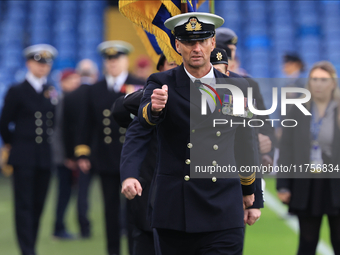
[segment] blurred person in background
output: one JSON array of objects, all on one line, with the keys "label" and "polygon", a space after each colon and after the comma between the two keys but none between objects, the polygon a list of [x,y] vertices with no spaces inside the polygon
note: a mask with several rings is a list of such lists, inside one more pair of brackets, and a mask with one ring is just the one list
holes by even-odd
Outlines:
[{"label": "blurred person in background", "polygon": [[[66,157],[69,162],[75,162],[76,158],[74,155],[74,149],[77,144],[76,140],[79,130],[81,130],[82,116],[84,112],[87,112],[87,104],[90,88],[91,85],[97,82],[99,73],[96,63],[89,59],[83,59],[77,64],[76,71],[80,78],[81,85],[75,90],[66,94],[64,98],[63,119],[64,124],[63,127],[63,138],[65,146],[65,151]],[[80,228],[80,234],[81,238],[91,238],[91,232],[90,221],[88,218],[88,197],[90,184],[93,173],[93,170],[84,172],[79,170],[77,197],[77,207],[78,221]]]},{"label": "blurred person in background", "polygon": [[[311,100],[304,105],[313,115],[305,115],[295,106],[292,107],[286,119],[295,119],[299,124],[292,128],[283,128],[282,138],[280,144],[280,152],[278,164],[287,165],[291,165],[318,164],[331,164],[335,167],[339,165],[340,161],[340,114],[340,92],[338,86],[336,70],[332,64],[326,61],[322,61],[315,64],[309,73],[307,87],[311,94]],[[319,238],[320,227],[323,215],[328,215],[332,246],[336,255],[340,255],[340,179],[335,177],[331,178],[326,177],[321,173],[307,173],[301,178],[287,178],[282,174],[281,178],[277,178],[277,187],[279,199],[284,203],[289,205],[289,212],[297,215],[299,221],[300,233],[298,254],[315,254]]]},{"label": "blurred person in background", "polygon": [[[260,218],[261,214],[260,208],[263,208],[263,197],[261,184],[261,180],[262,179],[258,178],[254,181],[256,182],[255,200],[252,206],[244,210],[244,223],[250,225],[252,225]],[[222,73],[230,76],[231,77],[237,77],[237,75],[232,73],[228,71],[228,57],[227,53],[224,49],[216,48],[211,52],[210,61],[212,65],[213,65],[213,67]],[[256,153],[259,154],[259,150],[256,150]]]},{"label": "blurred person in background", "polygon": [[153,73],[153,67],[151,59],[147,56],[141,56],[136,60],[135,67],[133,73],[135,76],[136,77],[145,80]]},{"label": "blurred person in background", "polygon": [[[131,255],[151,255],[155,254],[155,247],[153,231],[150,222],[147,218],[147,212],[150,205],[149,198],[149,194],[152,189],[152,182],[156,166],[157,148],[158,148],[156,134],[153,129],[145,129],[139,124],[137,117],[134,121],[130,116],[132,115],[137,116],[140,102],[143,95],[143,90],[139,90],[126,96],[121,97],[114,102],[112,113],[114,118],[120,126],[128,128],[125,142],[122,149],[120,169],[121,177],[121,181],[132,177],[133,169],[140,169],[140,175],[138,179],[143,187],[143,192],[141,196],[127,202],[129,218],[129,222],[132,226],[133,235]],[[162,53],[157,65],[157,70],[161,72],[169,70],[178,66],[172,62],[168,62]],[[121,192],[125,195],[126,193],[124,185]],[[148,133],[153,133],[153,136],[149,137]],[[141,153],[132,153],[137,150]]]},{"label": "blurred person in background", "polygon": [[[295,53],[286,53],[283,57],[283,62],[282,71],[285,75],[285,79],[283,81],[282,87],[293,87],[304,88],[306,81],[304,78],[304,73],[305,65],[299,55]],[[280,141],[282,134],[282,126],[275,126],[275,134],[278,142]],[[303,94],[299,93],[295,93],[291,92],[286,94],[286,97],[290,99],[298,98]],[[279,102],[276,112],[281,113],[281,105]],[[279,90],[278,96],[281,97],[281,93]],[[274,117],[277,118],[282,119],[281,114],[280,117]],[[287,108],[287,112],[290,110]]]},{"label": "blurred person in background", "polygon": [[71,196],[72,188],[76,182],[78,174],[77,170],[78,170],[76,162],[74,160],[66,158],[65,146],[63,136],[64,116],[63,118],[64,104],[64,98],[66,94],[68,94],[76,89],[80,86],[80,76],[72,69],[66,69],[61,73],[60,84],[62,92],[61,96],[59,98],[59,102],[56,107],[56,111],[54,133],[52,137],[52,148],[54,164],[57,166],[58,188],[58,193],[56,211],[56,217],[53,236],[60,239],[72,239],[75,237],[70,234],[65,226],[64,219],[65,213]]},{"label": "blurred person in background", "polygon": [[[228,57],[228,69],[231,73],[231,77],[233,76],[233,72],[240,70],[238,63],[236,59],[236,53],[238,38],[234,31],[228,28],[223,28],[216,29],[216,48],[224,49],[227,53]],[[257,128],[258,132],[258,140],[261,157],[260,162],[265,165],[272,164],[273,162],[273,146],[275,139],[274,130],[269,122],[264,120],[269,119],[269,116],[265,115],[266,116],[258,116],[258,118],[264,121],[264,126]],[[248,76],[240,75],[245,78],[246,78],[249,84],[253,89],[253,96],[255,100],[256,104],[256,108],[260,110],[265,110],[266,108],[264,104],[263,98],[260,91],[259,84]]]},{"label": "blurred person in background", "polygon": [[[302,78],[303,76],[304,68],[304,64],[302,60],[299,56],[299,55],[292,53],[288,53],[283,56],[283,65],[282,70],[286,77],[287,78],[295,78],[293,79]],[[300,87],[304,87],[304,84],[300,83]],[[295,84],[294,87],[297,87]]]},{"label": "blurred person in background", "polygon": [[43,208],[50,180],[52,163],[51,142],[51,136],[53,132],[53,127],[55,106],[58,102],[58,94],[54,87],[47,85],[47,77],[50,73],[53,61],[57,54],[57,50],[53,46],[45,44],[39,44],[28,47],[24,50],[24,54],[27,60],[26,64],[28,71],[24,82],[10,88],[7,93],[1,115],[0,122],[0,132],[3,140],[10,153],[8,164],[13,165],[13,175],[15,214],[16,234],[22,255],[36,255],[35,246],[38,233],[40,218]]},{"label": "blurred person in background", "polygon": [[128,73],[128,55],[133,49],[131,45],[122,41],[107,41],[100,44],[98,48],[104,59],[105,75],[105,79],[91,86],[89,90],[89,95],[86,102],[86,113],[84,110],[81,119],[82,122],[77,145],[75,148],[75,155],[78,159],[78,166],[84,173],[88,172],[93,164],[95,172],[99,174],[104,200],[107,249],[109,255],[119,254],[120,242],[120,219],[119,215],[120,209],[120,184],[119,165],[122,146],[124,142],[126,129],[120,127],[111,117],[111,108],[113,104],[119,97],[135,90],[134,84],[143,86],[145,81],[134,77]]}]

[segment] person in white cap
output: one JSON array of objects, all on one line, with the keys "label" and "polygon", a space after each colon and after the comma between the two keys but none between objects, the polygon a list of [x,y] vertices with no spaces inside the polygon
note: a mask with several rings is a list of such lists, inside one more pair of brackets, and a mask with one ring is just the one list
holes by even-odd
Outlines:
[{"label": "person in white cap", "polygon": [[88,94],[85,104],[85,109],[82,113],[78,141],[75,150],[75,154],[80,170],[87,175],[93,165],[93,171],[99,175],[103,192],[105,211],[105,217],[107,245],[107,251],[109,255],[119,254],[120,246],[120,219],[119,215],[120,209],[120,182],[119,167],[120,157],[123,141],[124,143],[126,129],[122,128],[115,122],[111,116],[111,108],[115,101],[121,96],[133,91],[136,85],[144,86],[145,81],[136,78],[128,73],[128,55],[133,49],[131,44],[121,41],[107,41],[100,44],[98,48],[104,59],[105,74],[105,78],[97,83],[89,87]]},{"label": "person in white cap", "polygon": [[[10,87],[5,98],[5,101],[0,120],[0,133],[4,142],[10,153],[8,164],[13,166],[16,233],[22,255],[36,255],[35,247],[38,233],[39,223],[45,200],[50,179],[52,163],[51,156],[51,136],[53,133],[53,126],[55,106],[58,102],[58,95],[54,87],[47,85],[47,77],[50,72],[53,61],[57,54],[57,50],[53,46],[44,44],[29,46],[24,50],[24,54],[27,60],[26,64],[28,71],[25,81],[19,85]],[[15,124],[15,128],[10,128],[11,124]]]},{"label": "person in white cap", "polygon": [[[222,105],[208,103],[210,113],[206,116],[202,116],[196,111],[200,111],[201,88],[210,93],[214,93],[215,80],[219,78],[240,88],[246,94],[247,83],[243,78],[237,79],[232,79],[213,68],[210,62],[210,55],[215,47],[215,28],[221,26],[224,21],[221,17],[212,14],[192,12],[175,16],[165,21],[165,26],[174,32],[176,40],[176,49],[182,56],[183,64],[171,70],[150,76],[139,108],[138,117],[141,124],[146,128],[156,128],[159,148],[157,160],[157,167],[154,186],[150,198],[152,211],[150,213],[152,227],[156,229],[158,234],[161,255],[186,254],[242,254],[244,221],[243,216],[244,208],[251,206],[254,200],[254,188],[255,174],[244,174],[239,178],[216,178],[223,175],[207,175],[211,178],[195,178],[191,170],[193,166],[198,166],[198,162],[205,162],[207,167],[213,167],[217,165],[254,165],[255,160],[252,128],[240,125],[226,126],[222,128],[211,129],[213,119],[224,118],[235,121],[241,121],[240,117],[223,115],[221,111]],[[128,199],[132,199],[137,195],[141,196],[142,188],[137,178],[138,172],[131,174],[135,178],[126,178],[122,184],[122,191]],[[221,92],[227,93],[228,89],[221,89],[217,95],[222,96]]]}]

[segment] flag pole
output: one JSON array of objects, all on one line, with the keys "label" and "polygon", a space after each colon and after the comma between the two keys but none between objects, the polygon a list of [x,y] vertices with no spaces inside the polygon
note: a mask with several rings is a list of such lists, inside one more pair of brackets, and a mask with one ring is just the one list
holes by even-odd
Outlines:
[{"label": "flag pole", "polygon": [[215,0],[209,0],[209,5],[210,13],[215,14]]},{"label": "flag pole", "polygon": [[181,12],[183,13],[187,13],[188,11],[187,0],[181,0]]}]

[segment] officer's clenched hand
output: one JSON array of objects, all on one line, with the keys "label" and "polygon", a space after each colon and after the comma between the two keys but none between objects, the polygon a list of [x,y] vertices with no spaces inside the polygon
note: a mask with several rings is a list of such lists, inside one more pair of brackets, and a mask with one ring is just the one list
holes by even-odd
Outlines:
[{"label": "officer's clenched hand", "polygon": [[253,205],[253,203],[255,200],[254,194],[250,195],[243,196],[243,209],[245,209]]},{"label": "officer's clenched hand", "polygon": [[80,169],[83,173],[87,174],[91,168],[91,164],[89,160],[87,159],[78,159],[78,161],[77,162]]},{"label": "officer's clenched hand", "polygon": [[153,94],[151,96],[151,110],[153,115],[159,115],[162,110],[164,109],[167,102],[168,96],[168,86],[163,84],[162,89],[157,89],[153,90]]},{"label": "officer's clenched hand", "polygon": [[124,180],[122,184],[122,189],[121,193],[123,193],[127,199],[131,200],[132,199],[138,194],[138,196],[141,196],[142,194],[142,188],[140,183],[137,179],[133,178],[128,178]]},{"label": "officer's clenched hand", "polygon": [[252,225],[260,218],[261,214],[261,213],[260,209],[255,208],[252,208],[244,210],[244,224]]}]

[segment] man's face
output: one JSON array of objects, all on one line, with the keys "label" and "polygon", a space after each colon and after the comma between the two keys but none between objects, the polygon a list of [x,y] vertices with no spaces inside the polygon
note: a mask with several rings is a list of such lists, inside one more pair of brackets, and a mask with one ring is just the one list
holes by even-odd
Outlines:
[{"label": "man's face", "polygon": [[104,63],[105,67],[106,73],[114,77],[116,77],[120,75],[123,71],[127,71],[128,69],[128,58],[126,55],[122,55],[117,58],[110,59],[106,59]]},{"label": "man's face", "polygon": [[50,64],[45,63],[41,63],[31,59],[26,62],[26,65],[29,70],[35,77],[40,78],[47,76],[50,73],[52,65]]},{"label": "man's face", "polygon": [[182,56],[184,64],[196,69],[200,68],[204,66],[208,63],[210,64],[210,55],[213,50],[215,47],[215,37],[207,39],[198,41],[180,41],[176,40],[176,48],[177,50]]},{"label": "man's face", "polygon": [[80,86],[80,75],[78,74],[72,74],[62,81],[61,80],[61,85],[62,91],[66,92],[70,92],[75,90],[76,89]]},{"label": "man's face", "polygon": [[224,74],[226,74],[227,70],[227,65],[223,64],[217,64],[213,65],[215,69]]},{"label": "man's face", "polygon": [[231,51],[231,56],[232,60],[234,60],[236,55],[236,49],[237,49],[236,45],[230,44],[229,43],[228,47]]}]

